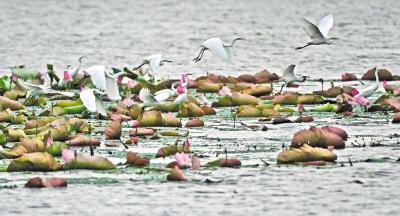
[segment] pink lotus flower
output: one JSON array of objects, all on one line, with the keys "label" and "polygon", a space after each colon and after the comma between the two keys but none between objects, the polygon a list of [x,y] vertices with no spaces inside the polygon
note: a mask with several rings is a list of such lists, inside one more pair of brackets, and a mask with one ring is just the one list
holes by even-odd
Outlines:
[{"label": "pink lotus flower", "polygon": [[224,86],[218,91],[219,95],[223,96],[227,95],[230,96],[232,95],[231,89],[225,86]]},{"label": "pink lotus flower", "polygon": [[190,147],[191,145],[189,140],[187,139],[184,141],[183,142],[184,149],[186,147]]},{"label": "pink lotus flower", "polygon": [[181,77],[180,82],[183,83],[188,83],[190,80],[187,74],[185,73],[181,75]]},{"label": "pink lotus flower", "polygon": [[352,96],[355,96],[359,94],[359,91],[357,89],[353,88],[352,91]]},{"label": "pink lotus flower", "polygon": [[128,107],[132,106],[133,104],[133,100],[129,97],[127,97],[123,99],[122,102],[122,103]]},{"label": "pink lotus flower", "polygon": [[39,79],[43,81],[44,80],[45,80],[46,73],[44,72],[39,72]]},{"label": "pink lotus flower", "polygon": [[111,120],[116,121],[121,121],[122,119],[120,115],[115,113],[114,112],[111,116]]},{"label": "pink lotus flower", "polygon": [[68,71],[64,71],[64,75],[63,73],[64,77],[62,78],[66,81],[72,81],[72,77],[70,75]]},{"label": "pink lotus flower", "polygon": [[298,104],[298,109],[297,107],[298,111],[299,112],[301,113],[306,111],[303,105],[302,104]]},{"label": "pink lotus flower", "polygon": [[17,81],[17,77],[15,73],[12,73],[11,78],[12,81],[16,82]]},{"label": "pink lotus flower", "polygon": [[61,150],[63,160],[66,162],[75,158],[75,153],[71,150],[63,148],[62,151]]},{"label": "pink lotus flower", "polygon": [[370,101],[364,97],[360,95],[358,95],[358,94],[354,96],[352,100],[353,101],[349,101],[349,104],[362,106],[366,106],[370,105]]},{"label": "pink lotus flower", "polygon": [[387,88],[388,84],[386,80],[384,80],[383,83],[384,88]]},{"label": "pink lotus flower", "polygon": [[350,111],[345,112],[343,113],[345,117],[346,116],[352,116],[353,113]]},{"label": "pink lotus flower", "polygon": [[128,88],[132,88],[131,89],[135,87],[137,85],[137,81],[135,80],[129,79],[131,80],[128,80],[127,84]]},{"label": "pink lotus flower", "polygon": [[180,152],[176,153],[174,157],[175,157],[176,163],[181,167],[190,166],[190,159],[188,154],[184,153],[178,153]]},{"label": "pink lotus flower", "polygon": [[135,128],[140,126],[140,123],[136,120],[135,119],[132,123],[132,126]]},{"label": "pink lotus flower", "polygon": [[184,87],[180,84],[178,84],[176,88],[177,93],[180,95],[185,93],[186,91]]},{"label": "pink lotus flower", "polygon": [[197,156],[193,155],[192,158],[192,168],[195,169],[199,169],[201,166],[199,158]]},{"label": "pink lotus flower", "polygon": [[54,144],[52,136],[48,136],[46,142],[46,147],[47,147]]}]

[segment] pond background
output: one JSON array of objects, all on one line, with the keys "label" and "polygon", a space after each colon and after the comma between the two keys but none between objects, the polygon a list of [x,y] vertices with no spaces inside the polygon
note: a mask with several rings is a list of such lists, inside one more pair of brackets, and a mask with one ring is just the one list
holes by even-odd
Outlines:
[{"label": "pond background", "polygon": [[[307,74],[313,78],[338,79],[343,72],[353,72],[359,75],[374,66],[385,67],[395,74],[399,74],[400,38],[400,1],[393,0],[333,1],[287,0],[281,1],[258,0],[240,1],[219,0],[209,1],[189,1],[169,0],[163,1],[93,0],[77,1],[41,0],[35,1],[13,0],[1,0],[0,5],[0,70],[5,73],[8,67],[23,64],[28,67],[44,70],[47,63],[53,63],[57,69],[64,69],[68,63],[76,66],[79,55],[85,55],[84,68],[97,64],[119,67],[136,65],[144,56],[160,53],[174,62],[161,67],[159,76],[177,77],[184,72],[192,73],[194,77],[209,72],[226,75],[237,75],[243,73],[253,73],[266,69],[279,74],[290,64],[297,64],[299,73]],[[50,173],[0,173],[0,185],[18,187],[13,189],[0,189],[0,208],[4,215],[28,214],[37,215],[217,215],[400,215],[398,200],[400,192],[400,166],[395,162],[399,157],[399,127],[388,122],[389,117],[382,114],[373,114],[372,118],[335,119],[333,114],[315,114],[316,122],[305,124],[267,125],[271,129],[266,132],[249,130],[242,126],[233,129],[225,111],[218,116],[206,119],[207,128],[190,130],[193,150],[209,156],[201,162],[214,159],[216,153],[228,149],[230,155],[242,159],[244,167],[237,169],[208,169],[184,172],[194,181],[187,183],[176,183],[164,182],[165,174],[155,173],[144,174],[135,168],[119,169],[107,172],[85,171],[74,171]],[[338,151],[338,164],[321,168],[309,167],[277,166],[275,162],[282,143],[289,144],[294,132],[309,126],[326,124],[337,125],[347,130],[351,138],[347,143],[348,149]],[[305,44],[309,39],[300,26],[300,19],[304,17],[316,23],[329,12],[335,16],[334,26],[330,34],[341,39],[331,46],[312,46],[296,52],[295,47]],[[198,53],[200,44],[207,39],[216,36],[227,42],[237,36],[244,36],[248,41],[239,41],[233,49],[235,65],[227,65],[214,58],[207,52],[203,60],[196,64],[191,61]],[[55,176],[64,177],[72,183],[66,189],[26,189],[22,187],[30,176]],[[132,150],[149,155],[154,154],[159,147],[175,140],[164,139],[160,141],[148,141]],[[96,153],[110,156],[116,163],[123,162],[123,147],[113,148],[101,147]],[[351,147],[355,140],[367,143],[381,142],[385,146],[358,148]],[[223,180],[214,184],[201,183],[207,178]],[[158,159],[151,162],[160,166],[169,159]],[[255,119],[247,119],[246,123],[264,125]],[[353,159],[354,167],[348,165],[348,155]],[[266,167],[259,159],[263,159],[272,165]],[[315,89],[318,85],[312,82],[308,87]]]}]

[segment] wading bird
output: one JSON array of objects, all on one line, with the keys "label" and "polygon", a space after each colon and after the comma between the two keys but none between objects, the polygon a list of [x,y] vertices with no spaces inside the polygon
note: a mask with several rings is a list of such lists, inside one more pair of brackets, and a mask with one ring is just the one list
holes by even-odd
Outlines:
[{"label": "wading bird", "polygon": [[328,34],[333,25],[333,16],[334,15],[331,14],[327,15],[319,22],[318,26],[315,25],[306,19],[302,19],[303,24],[303,28],[310,38],[311,39],[306,45],[299,47],[295,48],[296,50],[304,48],[308,46],[313,45],[331,44],[333,40],[337,40],[338,38],[333,37],[329,37]]},{"label": "wading bird", "polygon": [[356,94],[351,100],[350,102],[349,100],[349,104],[353,105],[357,105],[361,107],[364,107],[364,111],[366,111],[366,107],[370,105],[370,101],[363,96],[359,94]]},{"label": "wading bird", "polygon": [[107,94],[107,93],[100,91],[97,89],[83,89],[80,93],[80,98],[83,104],[86,108],[88,110],[91,112],[94,112],[99,113],[104,116],[108,115],[107,114],[104,105],[103,105],[101,97]]},{"label": "wading bird", "polygon": [[281,87],[281,88],[278,94],[281,94],[282,91],[284,86],[290,83],[295,82],[304,82],[310,76],[306,76],[300,75],[295,74],[295,69],[296,65],[289,65],[284,71],[281,79],[284,83]]},{"label": "wading bird", "polygon": [[171,85],[171,89],[163,89],[154,93],[154,99],[157,101],[164,101],[173,96],[177,95],[177,91],[176,89],[179,84],[180,86],[180,83],[178,82],[176,82]]},{"label": "wading bird", "polygon": [[374,84],[370,85],[367,87],[357,92],[359,93],[354,95],[359,95],[364,97],[367,98],[374,94],[377,90],[379,87],[379,79],[378,70],[375,66],[375,76],[376,80]]},{"label": "wading bird", "polygon": [[154,98],[158,101],[164,101],[173,96],[175,96],[181,94],[179,93],[185,91],[182,89],[186,89],[189,81],[188,74],[182,74],[180,79],[179,82],[176,82],[171,85],[171,89],[165,89],[158,91],[154,93]]},{"label": "wading bird", "polygon": [[67,70],[63,72],[63,79],[59,79],[58,87],[65,87],[68,82],[72,82],[77,74],[78,74],[80,69],[82,65],[82,61],[84,57],[85,56],[81,56],[78,60],[79,62],[78,66],[72,69],[70,65],[67,65]]},{"label": "wading bird", "polygon": [[137,66],[132,70],[137,70],[143,66],[147,64],[149,67],[151,73],[149,74],[152,76],[154,76],[154,73],[157,73],[159,66],[161,66],[166,62],[171,62],[173,61],[162,58],[162,54],[156,54],[147,57],[140,63],[141,64]]},{"label": "wading bird", "polygon": [[92,82],[98,90],[106,92],[110,100],[121,100],[121,95],[120,97],[117,81],[118,77],[123,75],[126,73],[124,72],[120,72],[116,74],[112,74],[106,71],[106,69],[104,65],[96,65],[98,66],[94,66],[87,68],[84,72],[84,76],[80,82],[78,83],[82,83],[84,79],[89,78],[90,78]]},{"label": "wading bird", "polygon": [[234,39],[229,44],[225,43],[219,38],[211,38],[205,41],[201,46],[202,48],[199,53],[197,57],[192,60],[196,62],[197,62],[201,60],[203,56],[204,52],[204,51],[209,50],[215,57],[219,58],[225,62],[230,64],[234,63],[232,61],[232,53],[231,49],[237,40],[246,40],[242,37],[238,37]]}]

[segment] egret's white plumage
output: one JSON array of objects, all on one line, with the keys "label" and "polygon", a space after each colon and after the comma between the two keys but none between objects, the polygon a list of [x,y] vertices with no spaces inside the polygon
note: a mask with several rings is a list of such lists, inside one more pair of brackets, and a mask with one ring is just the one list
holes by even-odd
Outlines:
[{"label": "egret's white plumage", "polygon": [[228,44],[223,42],[221,39],[216,37],[217,38],[211,38],[203,42],[201,51],[198,55],[193,61],[197,62],[201,59],[203,55],[205,50],[209,50],[215,57],[219,58],[223,61],[227,63],[232,64],[233,62],[233,57],[232,53],[231,48],[237,40],[245,40],[242,38],[237,38],[233,39],[231,43]]},{"label": "egret's white plumage", "polygon": [[82,61],[84,57],[85,56],[81,56],[78,60],[79,62],[78,66],[71,70],[68,70],[69,75],[73,78],[78,74],[80,69],[82,65]]},{"label": "egret's white plumage", "polygon": [[149,68],[152,74],[157,73],[159,66],[161,66],[165,63],[163,62],[172,62],[172,61],[162,58],[162,54],[156,54],[154,55],[148,56],[144,58],[144,59],[140,65],[134,68],[134,70],[138,70],[140,68],[144,65],[148,64]]},{"label": "egret's white plumage", "polygon": [[178,95],[178,97],[174,100],[174,104],[175,104],[179,105],[183,103],[187,100],[188,96],[187,91],[185,91],[185,93]]},{"label": "egret's white plumage", "polygon": [[89,75],[92,82],[96,87],[98,89],[101,91],[102,91],[106,90],[106,86],[105,69],[106,67],[103,65],[95,65],[97,66],[92,66],[84,70]]},{"label": "egret's white plumage", "polygon": [[161,54],[157,54],[155,55],[149,56],[144,59],[150,63],[148,63],[149,65],[150,70],[152,73],[156,73],[157,72],[160,65],[161,64],[162,56]]},{"label": "egret's white plumage", "polygon": [[154,93],[154,98],[158,101],[165,101],[169,98],[173,96],[177,95],[176,89],[176,85],[177,85],[180,83],[178,82],[171,84],[171,89],[165,89],[158,91]]},{"label": "egret's white plumage", "polygon": [[305,81],[305,80],[307,76],[302,76],[295,73],[295,69],[296,65],[292,64],[293,65],[289,65],[284,71],[283,74],[282,79],[285,83],[289,83],[298,81],[301,82]]},{"label": "egret's white plumage", "polygon": [[[227,63],[232,63],[232,57],[230,49],[230,47],[224,47],[223,42],[220,38],[213,38],[206,40],[202,45],[202,46],[207,48],[214,56],[219,58]],[[230,55],[228,53],[229,51]]]},{"label": "egret's white plumage", "polygon": [[281,79],[284,83],[281,88],[280,92],[281,92],[284,86],[290,83],[295,82],[304,82],[307,78],[307,76],[305,76],[299,75],[295,73],[295,69],[296,65],[292,64],[293,65],[289,65],[284,71]]},{"label": "egret's white plumage", "polygon": [[119,90],[117,82],[118,77],[124,74],[124,72],[121,72],[116,74],[112,74],[106,71],[106,67],[103,65],[99,65],[97,66],[93,66],[85,70],[85,72],[89,75],[92,82],[96,87],[98,89],[101,91],[105,91],[111,100],[121,100],[121,97],[119,93]]},{"label": "egret's white plumage", "polygon": [[63,95],[67,97],[74,97],[75,95],[76,94],[72,92],[58,91],[53,89],[52,90],[50,86],[40,85],[38,85],[26,82],[18,78],[16,82],[17,86],[28,92],[28,96],[32,94],[35,95],[47,95],[56,94]]},{"label": "egret's white plumage", "polygon": [[332,14],[328,14],[330,15],[326,15],[320,22],[319,21],[318,28],[324,37],[327,38],[330,30],[333,26],[333,16]]},{"label": "egret's white plumage", "polygon": [[78,59],[79,63],[78,66],[72,69],[70,65],[67,65],[67,70],[62,72],[48,71],[45,75],[44,80],[45,85],[50,85],[51,83],[50,75],[57,78],[55,79],[58,80],[57,87],[60,88],[65,88],[66,85],[68,81],[68,80],[63,79],[65,78],[64,72],[65,73],[69,74],[67,76],[71,78],[71,82],[77,74],[78,74],[81,67],[84,56],[82,56]]},{"label": "egret's white plumage", "polygon": [[101,99],[101,96],[105,95],[107,93],[98,90],[96,89],[85,89],[80,92],[80,98],[83,104],[90,112],[94,112],[99,113],[104,116],[108,115],[107,114],[104,106]]},{"label": "egret's white plumage", "polygon": [[359,91],[358,95],[360,95],[364,97],[365,98],[367,98],[374,94],[374,92],[378,90],[379,86],[379,81],[378,70],[379,69],[375,68],[375,77],[376,79],[374,84],[370,85],[367,87]]},{"label": "egret's white plumage", "polygon": [[315,25],[306,19],[304,18],[302,19],[303,27],[304,30],[310,38],[311,39],[306,45],[301,47],[297,47],[296,49],[301,49],[306,47],[310,45],[330,44],[332,39],[338,39],[333,37],[329,37],[328,34],[333,25],[333,16],[334,15],[331,14],[327,15],[319,22],[318,26]]},{"label": "egret's white plumage", "polygon": [[147,88],[142,88],[139,93],[139,98],[143,103],[147,103],[154,102],[156,101],[154,97],[152,95],[149,89]]}]

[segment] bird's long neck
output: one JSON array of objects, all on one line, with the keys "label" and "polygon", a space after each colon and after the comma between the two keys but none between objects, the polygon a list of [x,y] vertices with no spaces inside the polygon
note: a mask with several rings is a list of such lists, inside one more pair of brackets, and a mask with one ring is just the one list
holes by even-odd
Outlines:
[{"label": "bird's long neck", "polygon": [[179,83],[180,82],[176,82],[171,85],[171,89],[174,93],[176,90],[176,88]]},{"label": "bird's long neck", "polygon": [[378,70],[376,67],[375,71],[376,83],[378,86],[379,82]]},{"label": "bird's long neck", "polygon": [[239,41],[240,39],[241,38],[236,38],[232,40],[229,44],[225,44],[225,47],[232,47],[238,39]]}]

